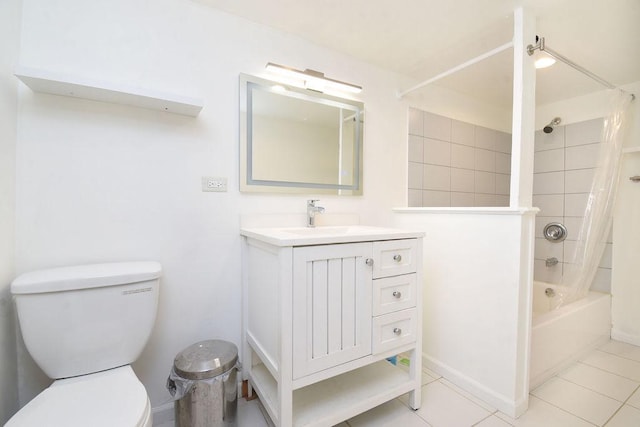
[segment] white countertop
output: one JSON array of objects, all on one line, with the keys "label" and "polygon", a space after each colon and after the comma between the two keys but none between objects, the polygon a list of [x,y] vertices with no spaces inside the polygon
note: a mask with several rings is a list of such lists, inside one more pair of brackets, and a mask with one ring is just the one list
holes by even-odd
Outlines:
[{"label": "white countertop", "polygon": [[423,232],[389,228],[353,225],[351,226],[333,226],[305,227],[241,228],[240,234],[244,236],[265,242],[277,246],[304,246],[326,244],[360,242],[424,237]]}]

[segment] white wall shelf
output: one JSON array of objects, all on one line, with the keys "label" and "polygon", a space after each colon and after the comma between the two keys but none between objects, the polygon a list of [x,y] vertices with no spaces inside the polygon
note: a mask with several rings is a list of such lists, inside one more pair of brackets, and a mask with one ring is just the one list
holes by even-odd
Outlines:
[{"label": "white wall shelf", "polygon": [[13,74],[35,92],[45,93],[134,106],[194,117],[198,115],[203,107],[203,101],[199,99],[157,91],[93,80],[28,67],[18,66]]}]

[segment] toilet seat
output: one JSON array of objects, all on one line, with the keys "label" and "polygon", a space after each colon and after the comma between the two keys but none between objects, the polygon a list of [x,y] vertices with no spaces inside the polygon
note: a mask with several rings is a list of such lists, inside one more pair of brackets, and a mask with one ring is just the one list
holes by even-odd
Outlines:
[{"label": "toilet seat", "polygon": [[52,385],[37,396],[11,418],[5,427],[39,427],[43,426],[60,427],[78,427],[90,425],[94,427],[151,427],[150,403],[145,389],[129,365],[88,375],[54,381]]}]

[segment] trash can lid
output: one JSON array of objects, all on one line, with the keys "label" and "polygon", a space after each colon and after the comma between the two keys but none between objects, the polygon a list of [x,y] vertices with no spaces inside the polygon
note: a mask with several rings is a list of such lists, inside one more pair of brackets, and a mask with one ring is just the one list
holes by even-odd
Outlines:
[{"label": "trash can lid", "polygon": [[175,357],[174,364],[174,370],[180,376],[186,379],[194,380],[212,378],[226,372],[235,366],[238,358],[238,354],[237,347],[232,343],[220,340],[208,340],[198,342],[186,348]]}]

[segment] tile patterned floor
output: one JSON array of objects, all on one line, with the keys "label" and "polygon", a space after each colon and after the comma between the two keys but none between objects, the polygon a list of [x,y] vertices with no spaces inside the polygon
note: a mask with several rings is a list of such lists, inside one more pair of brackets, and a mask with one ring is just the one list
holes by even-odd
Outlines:
[{"label": "tile patterned floor", "polygon": [[[431,371],[425,370],[423,377],[422,406],[417,412],[408,408],[406,396],[393,400],[340,424],[338,427],[390,427],[394,426],[413,427],[589,427],[597,426],[616,427],[640,427],[640,347],[614,341],[610,341],[564,371],[549,380],[531,392],[528,411],[517,419],[513,419],[482,402]],[[265,427],[269,425],[261,414],[257,401],[247,402],[239,401],[239,427]]]}]

